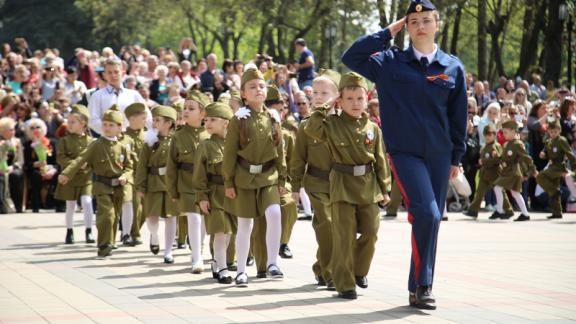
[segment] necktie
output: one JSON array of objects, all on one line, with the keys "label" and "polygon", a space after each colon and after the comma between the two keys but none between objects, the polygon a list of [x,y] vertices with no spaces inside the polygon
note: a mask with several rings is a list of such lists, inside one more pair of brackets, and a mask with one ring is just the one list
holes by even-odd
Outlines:
[{"label": "necktie", "polygon": [[426,70],[429,65],[429,61],[428,61],[427,57],[423,56],[420,60],[420,62],[424,70]]}]

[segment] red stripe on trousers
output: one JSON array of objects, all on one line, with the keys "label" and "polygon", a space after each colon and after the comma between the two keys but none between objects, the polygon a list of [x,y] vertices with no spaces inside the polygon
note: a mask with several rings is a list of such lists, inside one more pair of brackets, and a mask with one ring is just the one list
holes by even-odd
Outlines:
[{"label": "red stripe on trousers", "polygon": [[[394,164],[392,157],[388,154],[388,159],[390,163],[393,173],[398,184],[399,189],[404,199],[404,200],[408,214],[408,220],[411,225],[413,222],[414,218],[410,211],[409,206],[410,206],[410,202],[407,195],[403,185],[399,177]],[[416,240],[413,229],[411,232],[411,237],[412,255],[414,264],[415,278],[417,282],[420,274],[420,267],[421,261]]]}]

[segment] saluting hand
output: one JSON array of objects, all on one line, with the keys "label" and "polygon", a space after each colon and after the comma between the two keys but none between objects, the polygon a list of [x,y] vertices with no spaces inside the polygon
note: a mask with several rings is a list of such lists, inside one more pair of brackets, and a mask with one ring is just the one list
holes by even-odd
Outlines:
[{"label": "saluting hand", "polygon": [[397,33],[398,33],[403,29],[406,24],[406,17],[404,17],[389,25],[388,28],[390,30],[392,37],[395,37]]}]

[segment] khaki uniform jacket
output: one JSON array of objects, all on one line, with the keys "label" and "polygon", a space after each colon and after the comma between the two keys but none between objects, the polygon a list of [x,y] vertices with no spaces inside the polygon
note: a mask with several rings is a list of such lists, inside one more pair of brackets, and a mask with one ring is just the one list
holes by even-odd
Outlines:
[{"label": "khaki uniform jacket", "polygon": [[[273,185],[284,186],[287,178],[287,169],[284,154],[282,140],[276,148],[272,136],[272,119],[264,106],[262,111],[258,112],[251,110],[249,116],[242,120],[235,115],[230,121],[226,138],[224,151],[223,172],[226,188],[256,189]],[[262,173],[256,174],[252,174],[238,163],[238,157],[241,157],[255,165],[263,164],[272,160],[274,161],[275,166]],[[245,123],[247,129],[248,141],[246,145],[242,147],[240,141],[240,135],[241,123]]]},{"label": "khaki uniform jacket", "polygon": [[305,132],[314,139],[327,142],[330,149],[332,162],[351,166],[373,164],[374,172],[369,172],[362,176],[358,176],[333,170],[330,174],[330,197],[332,202],[344,201],[355,204],[366,204],[377,203],[383,199],[383,195],[388,193],[391,189],[391,183],[390,168],[387,161],[381,131],[377,125],[371,121],[366,113],[362,114],[361,118],[354,118],[343,112],[339,115],[326,116],[326,108],[317,108],[304,127]]},{"label": "khaki uniform jacket", "polygon": [[308,193],[314,192],[323,193],[330,193],[330,185],[329,181],[307,174],[307,168],[311,166],[318,169],[330,173],[331,167],[330,151],[327,143],[313,138],[305,133],[304,128],[308,118],[300,123],[296,138],[294,153],[290,160],[290,172],[292,187],[296,191],[303,186]]},{"label": "khaki uniform jacket", "polygon": [[568,171],[567,170],[565,159],[569,159],[572,170],[576,170],[576,158],[567,140],[564,137],[560,136],[555,139],[549,139],[546,143],[544,149],[541,151],[544,152],[546,158],[550,160],[547,172],[559,177]]},{"label": "khaki uniform jacket", "polygon": [[166,164],[168,157],[168,153],[171,141],[171,137],[169,136],[165,137],[159,136],[157,141],[153,146],[145,145],[144,146],[140,155],[138,164],[135,175],[135,187],[137,191],[145,193],[150,192],[162,192],[166,191],[166,174],[162,175],[158,174],[151,174],[150,169],[157,169],[164,168],[164,172],[166,172]]},{"label": "khaki uniform jacket", "polygon": [[489,183],[493,183],[497,179],[500,174],[502,168],[500,164],[500,158],[502,154],[502,146],[496,142],[492,142],[494,143],[485,144],[482,149],[480,153],[480,159],[482,163],[482,166],[480,170],[480,178],[485,181]]},{"label": "khaki uniform jacket", "polygon": [[[85,150],[94,139],[88,135],[69,134],[58,139],[57,148],[57,154],[56,159],[62,170],[66,169],[74,160],[79,157],[81,153]],[[89,167],[79,170],[76,174],[66,185],[66,187],[75,187],[88,185],[92,183],[92,171]]]},{"label": "khaki uniform jacket", "polygon": [[500,177],[495,181],[495,185],[501,186],[505,189],[520,192],[524,176],[524,169],[529,174],[534,174],[536,171],[533,161],[526,151],[523,141],[518,140],[514,140],[505,143],[504,145],[500,162],[502,169]]},{"label": "khaki uniform jacket", "polygon": [[[98,176],[117,178],[124,176],[129,182],[132,181],[133,171],[132,159],[129,158],[130,153],[122,143],[118,141],[111,141],[103,137],[89,144],[86,150],[82,152],[80,156],[70,163],[61,173],[69,178],[73,178],[77,172],[81,170],[82,166],[86,163],[91,167],[94,174]],[[114,194],[114,187],[108,185],[95,180],[93,187],[93,195]]]},{"label": "khaki uniform jacket", "polygon": [[192,194],[195,190],[193,184],[193,172],[177,168],[180,163],[195,164],[197,149],[200,143],[210,138],[210,136],[203,127],[199,128],[194,128],[188,125],[184,125],[173,134],[168,154],[166,180],[167,189],[171,196],[175,198],[179,198],[179,193],[185,193]]}]

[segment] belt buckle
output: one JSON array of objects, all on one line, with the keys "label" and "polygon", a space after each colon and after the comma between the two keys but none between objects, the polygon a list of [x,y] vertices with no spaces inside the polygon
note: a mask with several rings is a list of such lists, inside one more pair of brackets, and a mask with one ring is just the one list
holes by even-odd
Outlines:
[{"label": "belt buckle", "polygon": [[249,172],[249,173],[254,174],[258,174],[262,173],[263,169],[263,165],[250,165]]},{"label": "belt buckle", "polygon": [[110,183],[112,187],[115,187],[120,185],[120,182],[118,178],[115,178],[111,179]]},{"label": "belt buckle", "polygon": [[362,176],[366,174],[366,165],[357,165],[353,167],[353,175],[356,176]]},{"label": "belt buckle", "polygon": [[158,173],[161,177],[162,176],[166,175],[166,172],[167,168],[165,167],[160,167],[162,168],[158,168]]}]

